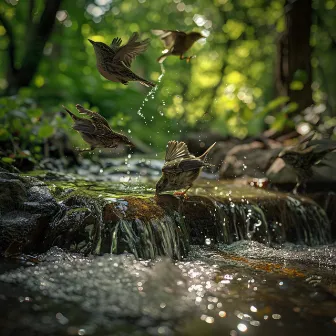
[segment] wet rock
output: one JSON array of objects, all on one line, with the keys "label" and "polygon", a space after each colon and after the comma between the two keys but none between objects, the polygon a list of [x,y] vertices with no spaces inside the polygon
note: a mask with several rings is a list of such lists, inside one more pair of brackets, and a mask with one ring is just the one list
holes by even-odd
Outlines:
[{"label": "wet rock", "polygon": [[23,177],[17,174],[7,172],[2,170],[0,173],[0,237],[0,252],[4,253],[9,246],[15,243],[19,250],[32,252],[33,251],[42,251],[42,246],[41,242],[45,231],[51,223],[61,211],[61,207],[51,195],[48,188],[40,181],[33,178]]},{"label": "wet rock", "polygon": [[[154,258],[159,255],[165,255],[178,260],[188,255],[189,244],[207,245],[221,243],[229,244],[239,240],[254,240],[266,245],[279,244],[286,242],[301,243],[309,245],[324,244],[330,241],[330,228],[328,219],[323,209],[310,199],[283,194],[245,186],[238,186],[216,181],[199,182],[190,192],[188,198],[180,198],[167,194],[155,196],[153,187],[134,183],[111,183],[87,182],[79,179],[72,181],[57,181],[54,177],[48,181],[48,188],[44,183],[33,178],[23,177],[3,171],[1,177],[4,181],[0,227],[2,232],[0,243],[4,249],[18,245],[24,252],[44,251],[54,246],[86,254],[118,253],[129,252],[140,258]],[[5,200],[11,200],[7,206]],[[49,178],[47,173],[43,178]]]},{"label": "wet rock", "polygon": [[219,171],[220,178],[226,178],[231,179],[244,176],[255,177],[264,177],[267,170],[271,165],[281,150],[281,148],[265,148],[265,144],[255,141],[248,144],[243,144],[235,146],[227,152],[225,159]]}]

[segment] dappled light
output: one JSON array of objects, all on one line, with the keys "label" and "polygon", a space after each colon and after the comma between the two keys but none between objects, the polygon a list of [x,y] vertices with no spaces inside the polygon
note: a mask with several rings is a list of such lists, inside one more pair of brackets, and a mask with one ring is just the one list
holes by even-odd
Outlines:
[{"label": "dappled light", "polygon": [[1,335],[49,336],[56,335],[205,336],[336,335],[336,69],[335,0],[0,0],[0,302]]}]

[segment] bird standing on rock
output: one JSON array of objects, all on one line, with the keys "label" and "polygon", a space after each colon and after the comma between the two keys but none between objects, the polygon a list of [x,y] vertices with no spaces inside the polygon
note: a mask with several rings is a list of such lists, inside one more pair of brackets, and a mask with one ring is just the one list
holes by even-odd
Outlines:
[{"label": "bird standing on rock", "polygon": [[201,172],[202,168],[209,165],[204,162],[210,150],[214,147],[216,143],[211,146],[200,157],[196,157],[190,153],[185,142],[169,141],[167,147],[164,165],[162,169],[162,175],[156,186],[156,193],[158,194],[166,191],[179,190],[177,189],[187,188],[182,192],[175,192],[174,195],[179,195],[184,196],[193,183],[197,178]]},{"label": "bird standing on rock", "polygon": [[96,57],[97,65],[98,70],[102,76],[111,81],[115,82],[119,82],[125,85],[127,85],[129,81],[138,81],[143,85],[149,87],[154,87],[155,84],[135,74],[130,68],[132,62],[138,55],[146,50],[148,46],[149,39],[138,41],[139,37],[139,33],[133,33],[129,40],[125,45],[121,46],[122,40],[118,37],[113,39],[111,45],[109,46],[102,42],[96,42],[89,39],[90,43],[93,45]]},{"label": "bird standing on rock", "polygon": [[79,132],[84,140],[91,146],[91,148],[79,150],[81,152],[94,150],[96,148],[116,148],[119,144],[123,144],[129,146],[134,147],[134,144],[129,140],[127,136],[116,132],[112,130],[106,119],[96,112],[91,111],[78,104],[77,103],[76,107],[80,114],[84,114],[90,118],[82,118],[74,114],[64,106],[63,107],[68,113],[74,121],[73,129]]},{"label": "bird standing on rock", "polygon": [[313,133],[306,137],[301,140],[296,146],[286,148],[277,156],[283,159],[285,163],[292,167],[295,172],[297,176],[297,183],[293,190],[293,194],[297,194],[299,186],[305,186],[306,182],[313,177],[314,173],[312,167],[324,158],[324,156],[336,149],[336,147],[329,148],[325,149],[319,148],[319,145],[310,145],[310,142],[313,138],[315,134]]},{"label": "bird standing on rock", "polygon": [[206,37],[201,34],[197,32],[193,32],[187,33],[181,31],[165,30],[152,30],[152,33],[160,37],[168,51],[158,58],[157,60],[159,63],[163,63],[167,56],[172,55],[179,55],[181,60],[186,59],[188,63],[192,57],[196,57],[194,56],[185,57],[183,54],[189,50],[196,41],[200,39]]}]

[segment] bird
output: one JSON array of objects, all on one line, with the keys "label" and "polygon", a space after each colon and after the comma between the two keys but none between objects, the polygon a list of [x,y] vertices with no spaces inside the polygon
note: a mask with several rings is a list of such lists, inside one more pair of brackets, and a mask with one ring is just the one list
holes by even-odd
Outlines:
[{"label": "bird", "polygon": [[313,177],[314,173],[312,167],[319,162],[329,153],[336,149],[336,147],[322,148],[318,145],[314,145],[310,144],[310,142],[316,134],[312,132],[302,139],[297,145],[286,148],[279,153],[278,157],[282,159],[288,165],[294,170],[297,176],[296,182],[297,182],[292,192],[297,195],[298,189],[301,185],[305,187],[306,182]]},{"label": "bird", "polygon": [[131,36],[126,44],[121,46],[122,40],[118,37],[114,38],[109,46],[102,42],[96,42],[90,39],[87,40],[93,45],[95,53],[97,69],[102,76],[107,79],[114,82],[119,82],[125,85],[127,85],[129,81],[138,81],[143,85],[149,87],[155,87],[155,84],[135,74],[130,68],[132,62],[138,55],[146,50],[150,40],[146,39],[142,41],[138,41],[139,37],[138,33],[134,32]]},{"label": "bird", "polygon": [[156,194],[159,194],[165,191],[169,191],[187,188],[182,192],[175,192],[174,195],[185,196],[187,191],[191,188],[193,183],[199,175],[203,167],[212,165],[205,163],[205,159],[210,151],[215,145],[217,143],[212,144],[200,157],[196,157],[189,152],[187,145],[183,142],[175,141],[168,141],[165,158],[165,162],[162,169],[162,175],[156,185]]},{"label": "bird", "polygon": [[123,144],[127,146],[134,147],[134,144],[129,140],[127,136],[116,132],[112,130],[106,119],[98,113],[89,110],[78,104],[77,103],[76,108],[80,114],[85,115],[90,118],[80,117],[72,113],[70,110],[63,106],[63,107],[68,113],[74,121],[73,129],[80,133],[84,141],[85,141],[92,147],[85,149],[79,149],[79,152],[92,151],[96,148],[116,148],[119,144]]},{"label": "bird", "polygon": [[188,63],[192,57],[193,58],[197,56],[191,56],[187,57],[183,55],[192,47],[192,46],[196,41],[202,38],[206,38],[202,34],[198,32],[194,32],[186,33],[181,31],[167,30],[152,30],[152,33],[160,37],[168,51],[158,58],[157,62],[161,63],[165,60],[167,56],[171,55],[175,55],[180,56],[181,60],[185,59]]}]

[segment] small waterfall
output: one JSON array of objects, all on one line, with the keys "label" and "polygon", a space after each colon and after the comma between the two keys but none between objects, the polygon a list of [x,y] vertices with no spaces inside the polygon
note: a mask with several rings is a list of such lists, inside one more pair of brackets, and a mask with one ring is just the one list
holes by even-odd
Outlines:
[{"label": "small waterfall", "polygon": [[46,237],[45,242],[46,247],[55,245],[72,251],[97,254],[108,253],[120,254],[125,251],[130,252],[138,258],[154,258],[158,255],[165,255],[175,259],[180,259],[186,256],[189,250],[189,245],[207,245],[221,243],[230,244],[239,240],[251,240],[259,242],[267,246],[287,242],[310,245],[324,244],[330,242],[330,227],[328,219],[323,209],[310,199],[293,197],[288,195],[278,195],[266,198],[258,197],[235,197],[203,196],[199,195],[191,196],[186,199],[180,199],[170,195],[162,195],[156,198],[150,196],[123,196],[95,198],[70,194],[63,204],[69,208],[66,214]]}]

